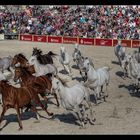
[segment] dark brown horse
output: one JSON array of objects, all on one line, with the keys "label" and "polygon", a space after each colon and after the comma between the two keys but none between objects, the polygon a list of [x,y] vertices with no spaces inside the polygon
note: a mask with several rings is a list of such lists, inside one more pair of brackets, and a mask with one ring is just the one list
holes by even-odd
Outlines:
[{"label": "dark brown horse", "polygon": [[[41,92],[42,89],[43,88],[36,84],[34,86],[32,85],[33,86],[28,85],[27,87],[23,87],[19,88],[13,87],[14,86],[8,84],[7,81],[2,80],[1,82],[0,80],[0,92],[2,95],[2,97],[3,107],[0,119],[0,125],[2,121],[5,113],[9,108],[15,108],[17,112],[18,121],[19,123],[19,128],[20,126],[19,130],[23,129],[22,123],[20,117],[20,108],[21,108],[31,103],[31,101],[33,101],[37,104],[41,106],[43,110],[45,110],[49,116],[53,115],[53,113],[48,112],[48,111],[41,102],[38,95],[38,92]],[[32,106],[32,110],[36,112],[37,113],[36,107]]]},{"label": "dark brown horse", "polygon": [[40,64],[45,64],[43,65],[49,64],[53,64],[53,60],[52,57],[58,55],[56,54],[55,54],[51,51],[50,51],[46,54],[42,54],[42,50],[35,48],[33,48],[33,51],[32,56],[36,55],[37,56],[37,60],[38,60]]},{"label": "dark brown horse", "polygon": [[[40,85],[45,89],[43,93],[41,92],[39,93],[46,102],[48,100],[46,96],[45,97],[45,92],[50,93],[51,93],[51,88],[52,86],[51,79],[49,79],[49,73],[47,77],[47,75],[41,76],[37,76],[39,77],[34,76],[30,73],[26,67],[16,67],[15,69],[15,73],[14,80],[15,82],[19,79],[21,78],[22,82],[21,83],[21,87],[34,84],[34,82]],[[57,102],[57,106],[59,106],[59,104],[57,96],[54,92],[53,94]]]},{"label": "dark brown horse", "polygon": [[11,66],[14,67],[15,67],[15,65],[19,63],[21,67],[27,67],[28,71],[30,71],[31,74],[34,74],[35,72],[34,66],[33,65],[29,65],[28,62],[27,58],[21,53],[20,53],[16,55],[15,55],[12,61]]}]

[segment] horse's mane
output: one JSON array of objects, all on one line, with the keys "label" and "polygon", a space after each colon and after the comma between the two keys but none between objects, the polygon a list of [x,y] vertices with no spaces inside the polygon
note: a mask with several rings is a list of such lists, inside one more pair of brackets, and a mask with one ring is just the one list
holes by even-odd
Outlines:
[{"label": "horse's mane", "polygon": [[68,80],[65,80],[59,77],[60,76],[54,76],[58,79],[58,81],[59,79],[62,84],[63,85],[67,87],[69,86],[67,84]]},{"label": "horse's mane", "polygon": [[21,53],[20,53],[16,56],[21,57],[26,60],[28,61],[26,57]]},{"label": "horse's mane", "polygon": [[27,73],[27,74],[32,75],[28,69],[26,68],[28,67],[20,67],[21,70],[24,75]]},{"label": "horse's mane", "polygon": [[36,51],[40,56],[42,54],[42,50],[41,49],[33,48],[33,51]]}]

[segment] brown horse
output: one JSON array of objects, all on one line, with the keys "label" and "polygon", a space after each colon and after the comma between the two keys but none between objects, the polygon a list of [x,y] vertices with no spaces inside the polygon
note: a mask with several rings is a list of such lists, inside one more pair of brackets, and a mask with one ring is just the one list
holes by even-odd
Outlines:
[{"label": "brown horse", "polygon": [[[31,86],[18,88],[12,86],[7,83],[9,81],[5,81],[3,80],[1,81],[0,82],[0,92],[2,95],[3,108],[2,111],[0,119],[0,125],[1,123],[3,118],[6,111],[10,108],[15,108],[17,112],[17,114],[19,126],[20,127],[19,130],[23,129],[22,123],[20,117],[20,108],[21,108],[31,103],[31,101],[33,101],[37,104],[41,106],[43,110],[45,110],[49,116],[53,115],[53,113],[48,112],[48,111],[41,102],[38,95],[38,91],[39,93],[41,89],[42,91],[42,87],[40,87],[40,86],[36,84]],[[32,110],[36,112],[37,114],[37,112],[36,108],[32,106]]]},{"label": "brown horse", "polygon": [[19,63],[21,67],[27,67],[28,71],[30,71],[31,74],[34,74],[35,72],[34,66],[33,65],[29,65],[28,62],[27,58],[21,53],[20,53],[16,55],[15,55],[12,61],[11,66],[13,67],[17,66],[15,65]]},{"label": "brown horse", "polygon": [[[30,73],[26,67],[16,67],[15,69],[15,73],[14,80],[15,82],[19,79],[21,78],[22,82],[21,83],[21,87],[34,84],[34,82],[42,86],[43,88],[44,86],[45,91],[42,93],[43,92],[39,93],[46,102],[48,100],[46,96],[45,97],[45,92],[50,93],[51,93],[51,88],[52,86],[51,79],[49,79],[49,73],[47,77],[47,75],[41,76],[37,76],[39,77],[34,76]],[[53,93],[54,96],[56,100],[57,104],[58,108],[59,106],[59,104],[58,99],[56,93]]]}]

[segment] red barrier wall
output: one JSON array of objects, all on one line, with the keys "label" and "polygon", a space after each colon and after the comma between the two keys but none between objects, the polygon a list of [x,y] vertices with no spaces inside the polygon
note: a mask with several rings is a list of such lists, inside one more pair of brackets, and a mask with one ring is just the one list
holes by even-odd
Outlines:
[{"label": "red barrier wall", "polygon": [[[115,46],[117,44],[118,40],[116,39],[112,40],[114,39],[107,39],[91,38],[86,38],[68,37],[52,36],[48,36],[32,35],[21,35],[23,34],[19,35],[19,40],[24,41],[31,41],[40,42],[57,43],[72,44],[79,43],[81,45],[85,45],[102,46]],[[140,45],[140,40],[121,40],[122,44],[122,46],[132,48],[138,48]]]},{"label": "red barrier wall", "polygon": [[62,37],[52,36],[48,36],[48,43],[62,43]]},{"label": "red barrier wall", "polygon": [[47,42],[47,37],[45,36],[33,36],[33,41],[38,42]]},{"label": "red barrier wall", "polygon": [[100,46],[112,46],[112,39],[95,39],[95,45]]},{"label": "red barrier wall", "polygon": [[79,44],[82,45],[94,45],[94,38],[79,38]]}]

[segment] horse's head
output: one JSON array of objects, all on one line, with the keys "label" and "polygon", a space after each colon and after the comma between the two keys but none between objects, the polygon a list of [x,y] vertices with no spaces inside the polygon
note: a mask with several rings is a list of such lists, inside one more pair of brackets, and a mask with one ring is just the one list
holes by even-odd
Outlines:
[{"label": "horse's head", "polygon": [[23,74],[22,73],[21,67],[15,67],[15,69],[14,80],[13,78],[14,82],[17,82]]},{"label": "horse's head", "polygon": [[86,57],[84,60],[83,65],[83,69],[82,67],[83,71],[87,72],[88,70],[89,72],[90,63],[89,59]]},{"label": "horse's head", "polygon": [[121,45],[121,40],[118,40],[118,45]]},{"label": "horse's head", "polygon": [[18,58],[16,54],[12,60],[11,66],[14,67],[17,62],[18,64]]},{"label": "horse's head", "polygon": [[75,61],[80,59],[81,55],[80,51],[75,51],[73,55],[73,59],[74,63]]},{"label": "horse's head", "polygon": [[59,80],[54,76],[51,77],[52,82],[52,86],[51,91],[53,93],[58,93],[60,90],[60,84],[61,84]]},{"label": "horse's head", "polygon": [[62,85],[65,86],[69,87],[67,85],[68,80],[67,82],[67,80],[62,80],[60,77],[52,75],[51,79],[52,81],[52,87],[51,92],[55,92],[56,93],[60,92],[60,91],[62,87]]},{"label": "horse's head", "polygon": [[12,60],[11,66],[13,67],[18,63],[20,63],[20,65],[25,66],[28,60],[27,59],[24,55],[20,53],[20,54],[14,56],[14,58]]},{"label": "horse's head", "polygon": [[43,52],[39,49],[35,48],[33,48],[33,51],[32,56],[38,55],[37,56],[41,54]]}]

